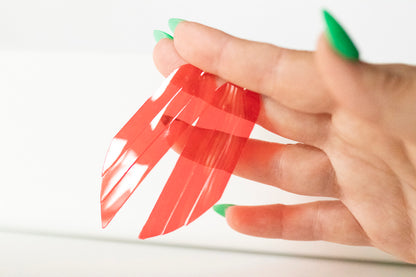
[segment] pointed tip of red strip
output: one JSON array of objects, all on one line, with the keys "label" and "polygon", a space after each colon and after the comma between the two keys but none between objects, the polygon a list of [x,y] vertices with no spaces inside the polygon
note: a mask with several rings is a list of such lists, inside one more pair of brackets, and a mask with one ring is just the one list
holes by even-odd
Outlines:
[{"label": "pointed tip of red strip", "polygon": [[101,206],[101,222],[103,230],[105,228],[106,228],[111,221],[115,215],[115,213],[113,213],[109,210],[104,208],[102,203]]},{"label": "pointed tip of red strip", "polygon": [[101,178],[102,178],[110,171],[114,164],[114,162],[111,163],[111,165],[107,165],[108,161],[106,160],[108,159],[106,156],[106,158],[103,165],[101,172]]},{"label": "pointed tip of red strip", "polygon": [[139,239],[144,240],[155,236],[157,235],[152,235],[146,232],[145,234],[143,231],[141,231],[138,237]]},{"label": "pointed tip of red strip", "polygon": [[102,225],[101,228],[104,229],[108,226],[109,222],[106,222],[102,221],[101,224]]},{"label": "pointed tip of red strip", "polygon": [[101,220],[102,229],[106,228],[111,221],[111,219],[109,220],[107,220],[103,218]]},{"label": "pointed tip of red strip", "polygon": [[153,230],[150,229],[145,226],[144,226],[141,231],[138,237],[138,238],[143,240],[146,239],[158,236],[165,234],[163,233],[157,233]]},{"label": "pointed tip of red strip", "polygon": [[102,166],[101,173],[101,177],[104,177],[108,171],[109,167],[107,164],[109,162],[107,161],[108,157],[107,158],[108,153],[107,153]]},{"label": "pointed tip of red strip", "polygon": [[101,176],[102,178],[105,174],[106,169],[105,168],[105,160],[104,158],[104,162],[101,169]]},{"label": "pointed tip of red strip", "polygon": [[100,199],[101,204],[104,200],[106,195],[105,194],[105,188],[107,184],[103,182],[101,184]]}]

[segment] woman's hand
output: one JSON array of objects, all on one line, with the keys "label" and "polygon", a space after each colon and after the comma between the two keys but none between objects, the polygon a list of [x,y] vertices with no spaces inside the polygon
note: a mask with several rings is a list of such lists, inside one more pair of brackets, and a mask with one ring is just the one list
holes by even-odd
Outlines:
[{"label": "woman's hand", "polygon": [[174,40],[162,39],[156,46],[154,52],[155,65],[165,77],[175,68],[185,63],[190,63],[223,79],[257,92],[263,96],[258,124],[271,131],[301,143],[289,145],[253,140],[249,140],[234,174],[277,187],[287,191],[304,195],[332,197],[335,201],[321,201],[298,205],[234,206],[227,209],[226,218],[229,225],[237,231],[254,236],[295,240],[322,240],[352,245],[371,245],[389,253],[407,262],[416,263],[416,67],[401,65],[377,65],[344,59],[332,49],[325,34],[320,37],[316,52],[297,51],[281,48],[273,45],[239,39],[214,29],[193,22],[180,22],[175,30]]}]

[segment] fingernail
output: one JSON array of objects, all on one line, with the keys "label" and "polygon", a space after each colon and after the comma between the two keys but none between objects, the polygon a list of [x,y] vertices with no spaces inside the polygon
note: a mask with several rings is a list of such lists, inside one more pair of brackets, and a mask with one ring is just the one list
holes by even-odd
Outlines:
[{"label": "fingernail", "polygon": [[325,21],[327,27],[326,32],[327,38],[329,42],[335,51],[345,58],[350,60],[355,61],[359,59],[359,53],[357,49],[351,39],[343,28],[329,12],[323,9],[324,22]]},{"label": "fingernail", "polygon": [[213,206],[213,210],[220,215],[224,217],[225,217],[226,210],[230,207],[232,206],[236,206],[233,204],[218,204]]},{"label": "fingernail", "polygon": [[174,33],[176,28],[179,23],[185,21],[185,20],[177,18],[172,18],[168,20],[168,24],[171,31]]},{"label": "fingernail", "polygon": [[157,42],[164,38],[173,39],[173,37],[167,33],[159,30],[154,30],[153,33],[153,35],[156,41]]}]

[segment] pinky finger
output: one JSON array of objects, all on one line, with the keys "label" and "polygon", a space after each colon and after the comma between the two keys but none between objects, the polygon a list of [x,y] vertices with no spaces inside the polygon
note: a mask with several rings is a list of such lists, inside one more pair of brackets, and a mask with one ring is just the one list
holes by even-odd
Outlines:
[{"label": "pinky finger", "polygon": [[277,238],[289,240],[309,240],[307,241],[321,240],[350,245],[370,245],[369,239],[358,222],[344,205],[339,201],[317,201],[317,202],[295,205],[283,205],[279,204],[260,206],[233,206],[228,208],[226,212],[226,219],[231,228],[237,231],[248,235],[269,238]]}]

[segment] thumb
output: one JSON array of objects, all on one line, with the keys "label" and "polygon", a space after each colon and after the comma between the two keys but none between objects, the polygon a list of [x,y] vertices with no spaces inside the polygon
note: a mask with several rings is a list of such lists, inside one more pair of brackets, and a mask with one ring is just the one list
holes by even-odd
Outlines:
[{"label": "thumb", "polygon": [[320,37],[316,53],[316,62],[322,78],[337,104],[337,109],[346,109],[355,114],[382,127],[388,131],[393,132],[403,138],[416,142],[416,67],[396,64],[386,64],[378,65],[365,63],[358,60],[358,52],[348,35],[335,19],[325,10],[324,16],[327,27],[326,33]]}]

